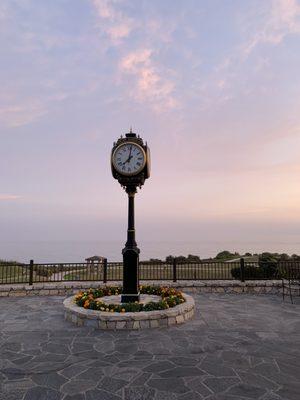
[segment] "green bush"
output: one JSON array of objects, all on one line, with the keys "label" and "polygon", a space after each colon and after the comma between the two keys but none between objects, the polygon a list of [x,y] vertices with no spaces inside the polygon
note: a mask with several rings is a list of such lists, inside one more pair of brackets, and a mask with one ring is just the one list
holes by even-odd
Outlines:
[{"label": "green bush", "polygon": [[[245,266],[244,272],[245,271],[244,275],[245,279],[261,279],[265,276],[263,276],[263,272],[259,267],[251,266]],[[235,267],[231,269],[231,272],[232,276],[236,279],[241,280],[241,271],[240,267]]]},{"label": "green bush", "polygon": [[50,277],[52,274],[53,273],[51,267],[35,266],[34,265],[33,269],[37,275],[45,277]]},{"label": "green bush", "polygon": [[[276,264],[276,268],[270,268],[272,267],[266,265],[262,267],[258,266],[259,267],[249,265],[248,267],[246,264],[244,271],[244,278],[248,280],[263,279],[270,279],[274,278],[275,279],[278,275],[277,266]],[[240,267],[235,267],[231,269],[231,273],[233,277],[234,278],[240,280],[241,280],[241,271]]]},{"label": "green bush", "polygon": [[282,257],[283,261],[285,259],[285,255],[283,254],[279,257],[271,253],[265,252],[259,256],[259,266],[262,270],[266,278],[270,278],[275,277],[278,271],[278,260]]}]

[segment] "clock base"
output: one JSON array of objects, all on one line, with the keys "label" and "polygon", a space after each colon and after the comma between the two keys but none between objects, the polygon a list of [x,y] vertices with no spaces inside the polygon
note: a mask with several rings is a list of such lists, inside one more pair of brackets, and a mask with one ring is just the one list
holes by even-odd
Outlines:
[{"label": "clock base", "polygon": [[139,301],[139,270],[138,272],[139,266],[139,249],[136,247],[131,248],[125,247],[123,250],[123,283],[122,302],[125,303]]}]

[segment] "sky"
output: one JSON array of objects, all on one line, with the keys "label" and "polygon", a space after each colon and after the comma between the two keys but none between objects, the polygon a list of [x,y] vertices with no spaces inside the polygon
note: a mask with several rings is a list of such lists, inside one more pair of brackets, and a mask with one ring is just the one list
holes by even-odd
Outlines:
[{"label": "sky", "polygon": [[267,243],[271,241],[300,243],[300,2],[296,0],[62,0],[1,0],[0,7],[0,142],[0,241],[55,240],[119,240],[126,237],[127,209],[126,194],[111,176],[110,155],[113,142],[131,128],[148,142],[152,159],[152,175],[136,196],[137,240],[199,241],[220,240]]}]

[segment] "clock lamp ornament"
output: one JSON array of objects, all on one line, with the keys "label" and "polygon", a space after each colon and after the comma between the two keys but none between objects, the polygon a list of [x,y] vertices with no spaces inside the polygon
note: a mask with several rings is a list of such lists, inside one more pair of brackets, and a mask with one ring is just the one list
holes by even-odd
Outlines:
[{"label": "clock lamp ornament", "polygon": [[144,183],[150,176],[150,150],[146,143],[130,129],[130,132],[123,137],[121,136],[113,145],[111,156],[111,166],[113,178],[117,179],[128,195],[128,221],[127,240],[125,247],[122,251],[123,257],[123,289],[121,299],[122,303],[139,301],[139,255],[140,251],[135,240],[134,207],[134,198],[137,191],[137,187],[141,188]]}]

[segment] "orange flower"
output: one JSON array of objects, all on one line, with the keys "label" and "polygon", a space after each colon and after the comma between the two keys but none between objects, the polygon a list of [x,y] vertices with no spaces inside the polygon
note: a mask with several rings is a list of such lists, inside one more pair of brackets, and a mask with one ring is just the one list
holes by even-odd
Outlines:
[{"label": "orange flower", "polygon": [[84,308],[88,308],[90,303],[89,304],[89,300],[86,300],[84,303]]}]

